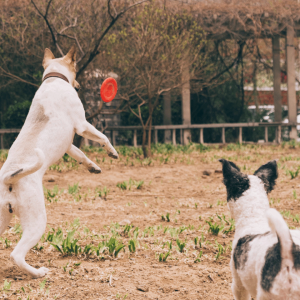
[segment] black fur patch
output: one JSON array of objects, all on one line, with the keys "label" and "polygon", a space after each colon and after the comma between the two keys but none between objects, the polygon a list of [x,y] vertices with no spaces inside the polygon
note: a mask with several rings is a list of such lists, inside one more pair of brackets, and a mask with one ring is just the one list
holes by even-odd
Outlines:
[{"label": "black fur patch", "polygon": [[9,192],[13,191],[12,190],[12,186],[10,184],[9,188]]},{"label": "black fur patch", "polygon": [[300,247],[294,243],[293,244],[292,250],[292,254],[294,261],[294,266],[296,270],[299,270],[300,268]]},{"label": "black fur patch", "polygon": [[9,204],[9,212],[12,213],[13,213],[13,212],[10,202]]},{"label": "black fur patch", "polygon": [[239,239],[237,244],[234,250],[233,256],[235,267],[236,270],[240,269],[240,270],[244,269],[246,263],[248,258],[248,252],[250,251],[250,247],[249,243],[255,238],[264,236],[270,233],[271,232],[267,232],[263,234],[247,235]]},{"label": "black fur patch", "polygon": [[276,178],[277,180],[278,176],[277,164],[275,160],[273,160],[263,165],[257,170],[254,173],[254,175],[258,177],[263,181],[266,192],[268,193],[272,191],[276,183]]},{"label": "black fur patch", "polygon": [[279,242],[275,244],[267,250],[265,257],[265,263],[262,272],[261,285],[264,290],[268,292],[272,286],[274,280],[278,273],[280,272],[282,260],[281,259],[281,253],[280,240]]},{"label": "black fur patch", "polygon": [[232,199],[237,200],[245,191],[249,189],[250,185],[250,183],[249,179],[247,175],[241,173],[239,168],[232,162],[222,159],[218,160],[222,163],[223,167],[222,169],[224,178],[223,181],[226,187],[227,193],[227,201],[230,201]]},{"label": "black fur patch", "polygon": [[11,173],[11,177],[13,177],[23,171],[23,169],[19,169],[19,170],[15,172],[12,174]]}]

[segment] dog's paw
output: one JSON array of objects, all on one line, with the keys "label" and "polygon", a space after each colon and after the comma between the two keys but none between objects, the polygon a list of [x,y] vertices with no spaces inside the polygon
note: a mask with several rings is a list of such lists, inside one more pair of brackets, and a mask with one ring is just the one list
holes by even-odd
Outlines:
[{"label": "dog's paw", "polygon": [[91,173],[98,174],[102,172],[100,168],[98,167],[95,168],[94,166],[92,167],[91,167],[87,170]]},{"label": "dog's paw", "polygon": [[108,156],[113,158],[116,159],[120,158],[119,157],[117,152],[113,153],[114,152],[110,152],[109,151]]},{"label": "dog's paw", "polygon": [[34,278],[39,278],[43,277],[48,273],[49,269],[44,267],[39,268],[37,271],[36,269],[36,273],[31,276]]}]

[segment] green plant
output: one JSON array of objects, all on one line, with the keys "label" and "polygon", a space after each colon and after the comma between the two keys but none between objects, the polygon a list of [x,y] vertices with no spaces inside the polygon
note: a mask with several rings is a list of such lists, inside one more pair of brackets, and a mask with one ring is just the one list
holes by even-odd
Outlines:
[{"label": "green plant", "polygon": [[288,219],[291,217],[291,212],[289,211],[281,211],[280,214],[281,212],[282,216]]},{"label": "green plant", "polygon": [[144,181],[136,181],[130,178],[128,182],[126,181],[122,181],[124,182],[117,183],[117,187],[118,187],[123,190],[131,190],[131,187],[134,186],[138,189],[141,189],[144,183]]},{"label": "green plant", "polygon": [[11,287],[11,282],[6,280],[7,279],[5,279],[3,287],[3,291],[9,291]]},{"label": "green plant", "polygon": [[162,215],[162,217],[161,217],[163,221],[171,222],[170,221],[170,213],[167,213],[166,216]]},{"label": "green plant", "polygon": [[128,189],[127,188],[127,182],[125,181],[120,183],[119,184],[118,182],[116,186],[121,189],[124,190]]},{"label": "green plant", "polygon": [[293,190],[293,197],[296,201],[297,198],[297,195],[296,190]]},{"label": "green plant", "polygon": [[9,248],[11,246],[12,242],[6,238],[5,238],[4,242],[5,241],[6,248]]},{"label": "green plant", "polygon": [[119,253],[125,246],[122,242],[118,241],[116,238],[112,237],[111,237],[109,241],[107,242],[105,246],[108,248],[109,254],[115,256],[113,257],[117,257]]},{"label": "green plant", "polygon": [[183,253],[184,249],[186,245],[186,243],[185,242],[181,242],[178,238],[176,241],[178,248],[181,253]]},{"label": "green plant", "polygon": [[298,167],[296,171],[288,170],[286,171],[287,175],[290,175],[291,177],[291,179],[293,179],[297,177],[299,173],[300,169],[300,167]]},{"label": "green plant", "polygon": [[48,279],[45,279],[39,284],[41,292],[43,290],[44,290],[47,280]]},{"label": "green plant", "polygon": [[105,185],[102,190],[100,189],[96,189],[96,192],[100,198],[104,198],[102,199],[106,200],[107,196],[110,191]]},{"label": "green plant", "polygon": [[59,192],[58,186],[56,184],[53,188],[53,190],[45,188],[44,189],[44,193],[45,197],[47,200],[47,201],[51,203],[58,194]]},{"label": "green plant", "polygon": [[129,236],[129,233],[132,228],[132,225],[130,225],[126,224],[124,228],[123,232],[125,236]]},{"label": "green plant", "polygon": [[172,250],[172,241],[168,242],[168,241],[163,244],[163,249],[165,245],[167,245],[167,249],[168,247],[169,251]]},{"label": "green plant", "polygon": [[137,242],[136,239],[131,239],[129,242],[128,246],[130,253],[135,253],[136,251]]},{"label": "green plant", "polygon": [[201,260],[202,254],[203,254],[202,250],[201,250],[198,255],[194,261],[194,263],[200,262]]},{"label": "green plant", "polygon": [[216,223],[214,224],[213,225],[212,221],[206,221],[206,222],[209,226],[208,232],[210,232],[214,235],[218,235],[220,231],[221,232],[223,230],[224,226],[222,223],[221,225]]},{"label": "green plant", "polygon": [[139,181],[137,182],[136,183],[136,187],[137,189],[141,189],[144,183],[144,181]]},{"label": "green plant", "polygon": [[79,188],[78,183],[77,183],[72,186],[68,185],[68,193],[73,195],[79,192],[80,186]]},{"label": "green plant", "polygon": [[159,256],[159,262],[165,262],[169,256],[170,255],[170,251],[166,252],[168,253],[160,253]]},{"label": "green plant", "polygon": [[59,171],[57,172],[62,172],[62,169],[60,165],[54,164],[50,166],[49,169],[50,170]]},{"label": "green plant", "polygon": [[195,248],[197,246],[199,238],[197,237],[195,237],[194,240]]},{"label": "green plant", "polygon": [[227,247],[224,247],[216,241],[215,240],[215,244],[218,250],[218,251],[215,257],[217,261],[219,259],[221,255],[225,253],[227,249]]},{"label": "green plant", "polygon": [[63,255],[70,255],[74,254],[77,255],[81,253],[81,247],[77,244],[78,240],[73,238],[76,230],[74,230],[67,233],[67,236],[64,240],[62,230],[60,235],[56,235],[53,239],[51,245]]}]

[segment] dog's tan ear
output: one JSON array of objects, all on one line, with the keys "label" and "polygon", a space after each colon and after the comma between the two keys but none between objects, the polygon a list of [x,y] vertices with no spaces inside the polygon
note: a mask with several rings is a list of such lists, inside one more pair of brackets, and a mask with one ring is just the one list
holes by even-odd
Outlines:
[{"label": "dog's tan ear", "polygon": [[80,85],[75,79],[74,82],[74,87],[76,90],[77,92],[80,88]]},{"label": "dog's tan ear", "polygon": [[74,45],[73,45],[69,51],[64,58],[65,61],[69,64],[74,64],[76,61],[76,49]]},{"label": "dog's tan ear", "polygon": [[55,58],[53,54],[50,49],[46,48],[44,52],[44,56],[42,64],[44,68],[45,69],[49,61],[50,60],[51,60]]}]

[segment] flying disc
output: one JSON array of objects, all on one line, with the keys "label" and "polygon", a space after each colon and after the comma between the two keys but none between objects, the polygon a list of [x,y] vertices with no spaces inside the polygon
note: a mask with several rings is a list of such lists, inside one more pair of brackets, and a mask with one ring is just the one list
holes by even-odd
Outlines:
[{"label": "flying disc", "polygon": [[106,78],[101,86],[100,91],[100,93],[101,97],[104,102],[109,102],[113,100],[116,95],[117,91],[117,83],[115,79],[113,78]]}]

